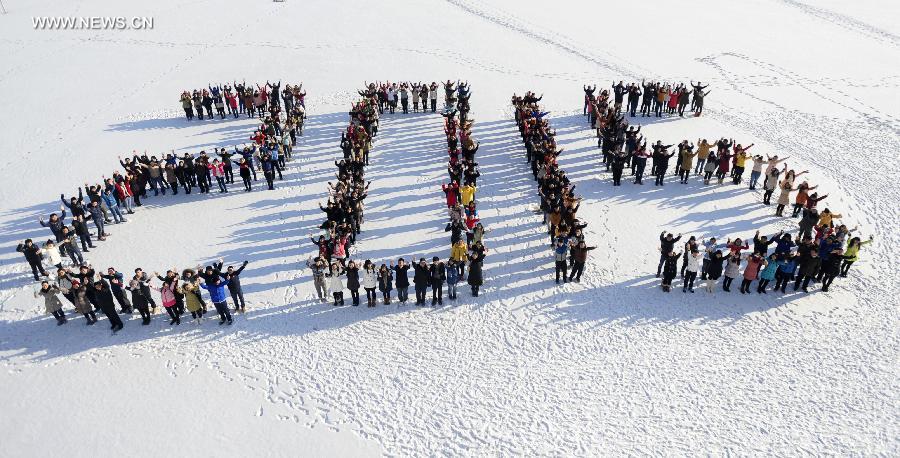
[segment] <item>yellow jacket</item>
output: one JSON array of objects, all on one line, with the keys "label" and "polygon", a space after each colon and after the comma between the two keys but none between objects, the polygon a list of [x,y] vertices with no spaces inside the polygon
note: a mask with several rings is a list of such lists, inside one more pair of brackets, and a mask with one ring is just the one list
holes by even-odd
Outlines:
[{"label": "yellow jacket", "polygon": [[838,219],[842,218],[842,214],[836,214],[828,212],[823,212],[820,216],[819,223],[818,221],[818,226],[822,226],[825,225],[830,226],[833,219]]},{"label": "yellow jacket", "polygon": [[749,154],[742,152],[736,156],[736,166],[739,167],[744,167],[745,165],[746,160],[751,157]]},{"label": "yellow jacket", "polygon": [[467,246],[464,241],[460,241],[455,244],[451,247],[451,252],[450,259],[457,261],[465,261],[467,258]]},{"label": "yellow jacket", "polygon": [[697,155],[699,159],[704,160],[708,157],[712,145],[704,141],[699,143],[697,151]]},{"label": "yellow jacket", "polygon": [[467,206],[473,199],[474,201],[474,197],[476,190],[476,186],[468,185],[464,185],[459,188],[461,199],[463,206]]}]

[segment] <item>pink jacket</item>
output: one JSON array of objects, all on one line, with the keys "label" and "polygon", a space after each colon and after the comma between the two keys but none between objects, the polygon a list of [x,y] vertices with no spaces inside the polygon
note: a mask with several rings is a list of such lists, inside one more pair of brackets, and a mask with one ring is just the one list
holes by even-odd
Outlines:
[{"label": "pink jacket", "polygon": [[743,275],[746,280],[753,280],[757,279],[758,274],[762,260],[761,258],[755,257],[749,257],[745,270]]},{"label": "pink jacket", "polygon": [[213,163],[209,163],[208,167],[211,171],[213,176],[216,177],[224,177],[224,166],[221,162],[217,164]]},{"label": "pink jacket", "polygon": [[169,308],[175,305],[176,301],[174,291],[175,287],[175,283],[173,282],[169,284],[164,283],[160,288],[154,287],[152,288],[160,292],[162,300],[163,305],[165,308]]}]

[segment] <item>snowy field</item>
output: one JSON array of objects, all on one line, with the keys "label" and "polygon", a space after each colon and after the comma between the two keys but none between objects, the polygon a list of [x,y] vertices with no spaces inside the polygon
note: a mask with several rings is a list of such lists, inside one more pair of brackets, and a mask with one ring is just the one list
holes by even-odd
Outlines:
[{"label": "snowy field", "polygon": [[[0,15],[0,82],[7,92],[0,122],[0,456],[409,456],[808,455],[897,456],[900,452],[900,358],[898,201],[900,197],[900,4],[889,1],[604,2],[472,1],[211,1],[4,0],[8,14]],[[317,250],[308,240],[325,216],[321,211],[350,105],[366,80],[447,81],[469,81],[480,168],[478,208],[487,229],[484,292],[476,299],[461,287],[459,300],[436,307],[333,307],[317,302],[305,260]],[[310,120],[278,190],[153,198],[86,258],[99,268],[161,270],[224,258],[227,265],[251,261],[242,277],[249,310],[226,330],[211,321],[170,327],[162,315],[145,327],[132,317],[116,336],[77,317],[59,328],[44,311],[17,243],[51,236],[36,220],[58,209],[58,196],[120,168],[115,157],[134,151],[191,153],[247,142],[256,124],[248,118],[186,122],[177,99],[180,91],[233,80],[303,82]],[[796,220],[775,217],[758,192],[729,185],[678,184],[612,187],[582,109],[582,84],[640,81],[644,78],[710,84],[704,117],[635,119],[651,141],[730,137],[762,154],[779,154],[831,197],[820,205],[843,214],[841,222],[875,238],[846,278],[838,278],[829,293],[742,294],[661,292],[655,275],[660,231],[724,239],[796,229]],[[372,182],[355,257],[372,261],[450,254],[440,183],[447,179],[442,117],[433,114],[385,115],[366,175]],[[539,201],[508,100],[528,89],[541,94],[565,151],[558,161],[576,184],[589,245],[596,245],[581,283],[558,286],[552,281],[553,260],[536,207]],[[138,16],[155,18],[152,31],[33,30],[33,16]]]}]

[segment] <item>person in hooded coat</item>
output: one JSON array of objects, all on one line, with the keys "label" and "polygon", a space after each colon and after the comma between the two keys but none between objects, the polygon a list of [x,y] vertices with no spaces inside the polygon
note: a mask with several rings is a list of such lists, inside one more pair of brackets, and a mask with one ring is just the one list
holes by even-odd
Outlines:
[{"label": "person in hooded coat", "polygon": [[39,290],[34,293],[35,299],[39,296],[43,297],[46,312],[54,316],[57,321],[57,325],[61,325],[67,322],[65,314],[62,310],[62,304],[57,296],[61,291],[56,285],[46,281],[43,281]]},{"label": "person in hooded coat", "polygon": [[469,256],[469,263],[468,284],[470,285],[472,294],[475,298],[479,296],[479,289],[483,283],[483,275],[482,271],[483,263],[483,255],[476,251]]},{"label": "person in hooded coat", "polygon": [[108,283],[103,280],[93,283],[94,292],[94,296],[101,310],[111,323],[111,329],[114,333],[123,328],[123,323],[119,317],[116,308],[113,295]]}]

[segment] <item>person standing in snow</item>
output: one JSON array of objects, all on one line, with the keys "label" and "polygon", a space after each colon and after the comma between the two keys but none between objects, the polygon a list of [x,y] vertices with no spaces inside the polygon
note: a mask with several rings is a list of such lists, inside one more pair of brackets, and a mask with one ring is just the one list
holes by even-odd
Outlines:
[{"label": "person standing in snow", "polygon": [[106,315],[111,324],[111,329],[114,333],[122,329],[124,325],[118,315],[116,310],[113,296],[108,284],[105,281],[101,280],[93,283],[94,292],[94,296],[99,305],[100,310]]},{"label": "person standing in snow", "polygon": [[469,257],[469,272],[467,281],[471,288],[472,295],[475,297],[479,297],[479,290],[483,283],[482,269],[483,263],[484,255],[475,250]]},{"label": "person standing in snow", "polygon": [[395,273],[395,282],[398,292],[397,294],[400,305],[405,305],[408,299],[408,290],[409,286],[408,271],[410,266],[406,264],[404,258],[399,258],[396,267],[393,263],[393,261],[390,262],[390,267]]},{"label": "person standing in snow", "polygon": [[421,258],[418,263],[413,265],[414,273],[414,279],[413,281],[415,286],[416,300],[416,306],[423,306],[425,303],[427,295],[427,289],[431,283],[430,271],[429,270],[425,258]]},{"label": "person standing in snow", "polygon": [[694,283],[704,255],[700,253],[696,245],[694,245],[691,250],[686,259],[685,267],[683,277],[683,293],[689,292],[694,293]]},{"label": "person standing in snow", "polygon": [[750,294],[750,287],[753,281],[757,279],[760,271],[763,266],[767,265],[767,263],[758,253],[754,253],[746,257],[747,263],[744,270],[742,283],[739,291],[743,294]]},{"label": "person standing in snow", "polygon": [[56,318],[58,326],[66,323],[67,322],[65,314],[62,310],[62,304],[57,295],[61,292],[58,286],[45,280],[41,284],[41,288],[33,294],[36,299],[39,295],[43,298],[46,312],[52,315]]},{"label": "person standing in snow", "polygon": [[344,305],[343,291],[344,286],[340,277],[344,273],[339,263],[332,263],[331,266],[330,272],[326,274],[328,290],[331,292],[334,300],[334,306]]},{"label": "person standing in snow", "polygon": [[132,305],[125,294],[123,283],[124,278],[122,273],[116,271],[113,267],[109,267],[106,275],[100,275],[102,279],[109,281],[110,288],[114,297],[121,307],[120,313],[127,314],[132,313]]},{"label": "person standing in snow", "polygon": [[674,250],[675,243],[676,243],[681,239],[682,235],[680,234],[675,238],[672,233],[668,233],[664,230],[660,235],[659,239],[660,241],[660,252],[661,254],[658,266],[656,277],[659,278],[662,271],[663,266],[666,261],[668,254]]},{"label": "person standing in snow", "polygon": [[208,291],[216,309],[220,317],[220,325],[227,323],[229,325],[234,323],[227,304],[227,300],[225,292],[226,282],[216,275],[216,278],[211,278],[212,282],[208,283],[205,281],[200,283],[200,286]]},{"label": "person standing in snow", "polygon": [[429,267],[429,273],[431,282],[432,294],[432,306],[438,304],[442,305],[443,287],[444,282],[446,279],[446,272],[445,265],[437,256],[433,257],[431,265]]},{"label": "person standing in snow", "polygon": [[676,276],[678,272],[678,260],[682,253],[676,253],[671,250],[663,255],[663,276],[661,285],[664,292],[670,292],[672,281]]},{"label": "person standing in snow", "polygon": [[584,240],[580,240],[577,244],[572,247],[571,251],[573,260],[571,272],[569,277],[569,281],[579,282],[584,269],[589,250],[590,251],[596,249],[596,247],[591,247],[587,246]]},{"label": "person standing in snow", "polygon": [[569,249],[569,242],[567,237],[557,237],[555,245],[553,250],[555,262],[555,282],[559,285],[561,276],[564,283],[569,282],[568,275],[567,256]]},{"label": "person standing in snow", "polygon": [[32,271],[33,275],[35,281],[40,281],[39,275],[46,277],[50,275],[44,270],[42,263],[43,256],[41,248],[33,243],[32,239],[26,239],[25,241],[17,246],[16,250],[24,255]]},{"label": "person standing in snow", "polygon": [[391,303],[391,291],[393,288],[394,277],[393,279],[393,272],[386,264],[382,264],[378,272],[378,284],[380,292],[382,293],[384,306]]},{"label": "person standing in snow", "polygon": [[313,277],[314,286],[320,302],[326,302],[326,292],[325,269],[326,271],[325,263],[322,257],[314,257],[316,258],[311,258],[306,261],[306,266],[311,269]]},{"label": "person standing in snow", "polygon": [[362,284],[367,296],[367,307],[375,307],[377,300],[376,290],[378,283],[377,273],[375,269],[375,265],[369,260],[365,260],[363,267],[363,278]]}]

